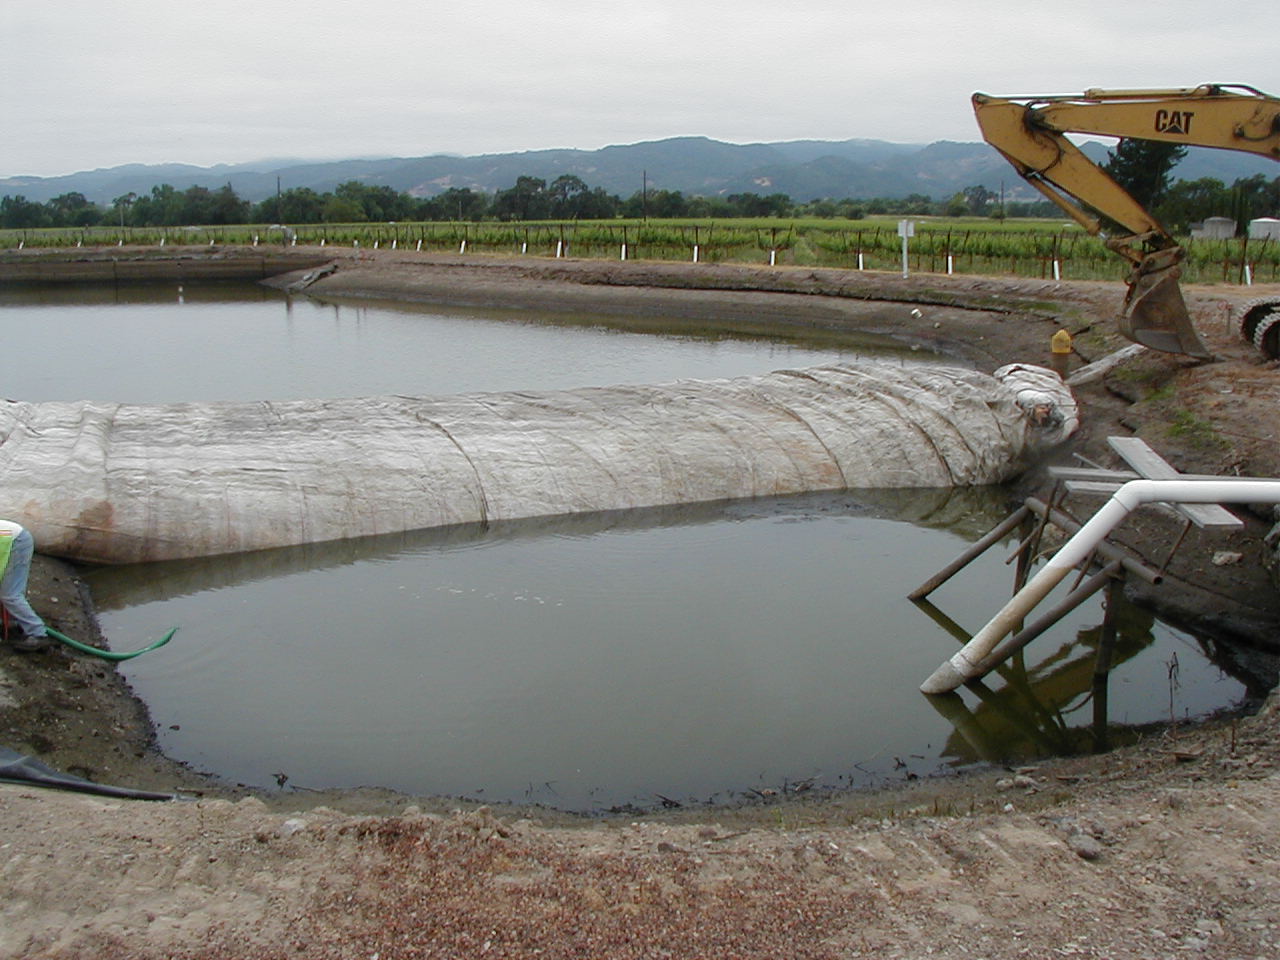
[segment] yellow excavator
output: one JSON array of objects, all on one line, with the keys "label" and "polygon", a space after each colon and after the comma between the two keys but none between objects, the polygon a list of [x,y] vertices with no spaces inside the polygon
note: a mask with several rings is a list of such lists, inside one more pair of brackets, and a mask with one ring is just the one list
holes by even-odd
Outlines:
[{"label": "yellow excavator", "polygon": [[[1027,181],[1093,235],[1103,235],[1106,246],[1130,262],[1128,292],[1117,325],[1127,338],[1151,348],[1208,359],[1212,356],[1192,326],[1178,282],[1185,251],[1167,229],[1111,177],[1065,136],[1069,133],[1161,141],[1255,153],[1280,161],[1280,99],[1244,85],[1206,84],[1192,88],[1137,90],[1087,90],[1080,96],[996,97],[976,92],[971,99],[985,140],[997,149]],[[1280,299],[1261,299],[1249,303],[1241,314],[1241,333],[1269,357],[1280,358]],[[1107,237],[1096,211],[1123,227],[1126,233]]]}]

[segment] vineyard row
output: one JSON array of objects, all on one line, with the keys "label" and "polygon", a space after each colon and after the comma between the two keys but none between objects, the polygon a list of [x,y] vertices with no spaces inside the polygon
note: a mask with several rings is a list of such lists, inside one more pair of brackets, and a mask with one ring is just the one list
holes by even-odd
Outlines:
[{"label": "vineyard row", "polygon": [[[902,242],[894,226],[838,227],[757,227],[673,224],[527,223],[455,223],[324,224],[311,226],[103,227],[0,231],[0,249],[40,247],[279,245],[558,257],[822,266],[874,270],[894,270],[902,267]],[[1119,279],[1128,267],[1098,240],[1077,230],[948,229],[920,223],[908,246],[908,267],[916,271],[1019,275],[1072,279]],[[1272,282],[1280,279],[1280,245],[1271,239],[1185,239],[1187,258],[1183,275],[1190,282]]]}]

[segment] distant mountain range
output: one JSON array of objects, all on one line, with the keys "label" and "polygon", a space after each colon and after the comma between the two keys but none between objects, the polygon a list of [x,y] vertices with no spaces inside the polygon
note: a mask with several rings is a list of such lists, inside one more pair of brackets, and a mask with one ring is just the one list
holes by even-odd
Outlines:
[{"label": "distant mountain range", "polygon": [[[785,194],[800,202],[821,198],[903,197],[917,192],[940,200],[975,184],[1023,198],[1035,195],[992,148],[984,143],[940,141],[924,145],[861,139],[838,141],[805,140],[735,145],[703,137],[683,137],[589,150],[560,149],[464,157],[441,155],[413,158],[358,159],[326,162],[283,160],[205,167],[177,164],[132,164],[53,177],[0,177],[0,195],[20,195],[39,203],[75,191],[102,205],[130,192],[144,194],[163,182],[183,191],[191,186],[218,188],[228,184],[244,199],[259,201],[282,189],[308,187],[322,194],[351,179],[424,197],[455,187],[487,192],[510,188],[521,174],[551,180],[563,174],[574,174],[590,185],[627,198],[647,182],[650,189],[680,190],[688,195]],[[1259,172],[1273,178],[1280,170],[1265,158],[1193,147],[1175,173],[1180,178],[1216,177],[1227,183]],[[1092,141],[1083,147],[1093,159],[1105,159],[1108,147]]]}]

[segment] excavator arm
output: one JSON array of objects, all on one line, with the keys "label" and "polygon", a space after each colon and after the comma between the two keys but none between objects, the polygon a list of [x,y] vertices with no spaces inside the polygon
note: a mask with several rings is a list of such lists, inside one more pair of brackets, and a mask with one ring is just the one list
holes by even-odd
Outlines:
[{"label": "excavator arm", "polygon": [[[1230,85],[1204,85],[1193,88],[1157,90],[1089,90],[1080,96],[998,98],[976,92],[971,99],[984,139],[999,151],[1027,181],[1093,235],[1103,235],[1107,247],[1131,263],[1127,294],[1119,320],[1120,331],[1128,338],[1154,349],[1206,358],[1211,356],[1191,325],[1178,283],[1185,251],[1159,221],[1065,136],[1068,132],[1161,141],[1249,152],[1280,160],[1280,100],[1249,87]],[[1100,212],[1129,232],[1105,237],[1103,224],[1092,211]]]}]

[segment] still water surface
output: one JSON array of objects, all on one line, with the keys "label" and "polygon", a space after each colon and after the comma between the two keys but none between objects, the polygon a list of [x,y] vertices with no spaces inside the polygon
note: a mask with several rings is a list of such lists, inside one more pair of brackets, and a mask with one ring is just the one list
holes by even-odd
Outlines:
[{"label": "still water surface", "polygon": [[29,287],[0,287],[0,337],[8,355],[22,360],[6,367],[3,396],[30,401],[85,399],[126,402],[283,399],[309,397],[448,394],[477,391],[534,390],[759,374],[786,367],[807,367],[860,356],[922,358],[885,337],[811,334],[804,341],[785,328],[748,336],[672,318],[646,320],[646,333],[629,332],[617,318],[507,310],[421,307],[362,301],[329,302],[293,297],[260,285],[238,284]]},{"label": "still water surface", "polygon": [[[588,518],[562,518],[246,556],[235,560],[101,570],[89,580],[115,648],[130,647],[176,623],[182,628],[169,647],[125,664],[125,673],[153,711],[166,752],[246,783],[268,785],[283,772],[298,786],[381,785],[412,792],[539,803],[578,810],[750,797],[814,778],[824,787],[862,785],[995,760],[1027,758],[1088,743],[1077,728],[1089,723],[1088,692],[1100,608],[1088,605],[1030,647],[1027,674],[988,704],[966,695],[942,706],[972,720],[981,735],[966,741],[916,687],[957,644],[904,596],[964,548],[994,514],[990,496],[882,493],[806,497]],[[1127,609],[1118,665],[1110,680],[1111,720],[1133,724],[1193,714],[1235,701],[1243,689],[1200,657],[1192,639]],[[1009,570],[996,550],[933,596],[939,608],[972,631],[988,619],[1009,586]],[[1171,662],[1181,664],[1176,691],[1167,679]]]},{"label": "still water surface", "polygon": [[[121,667],[150,709],[169,754],[244,783],[285,788],[364,785],[591,810],[750,796],[800,783],[845,787],[1082,746],[1087,737],[1089,685],[1100,607],[1088,604],[1029,649],[1026,670],[992,680],[997,693],[930,703],[915,688],[957,643],[904,596],[1000,517],[999,491],[836,494],[463,528],[200,561],[96,570],[88,578],[113,646],[127,649],[175,624],[181,628],[173,644]],[[26,363],[6,371],[5,395],[28,400],[91,398],[126,400],[240,399],[543,388],[754,373],[900,348],[864,339],[813,344],[735,337],[673,321],[668,333],[628,333],[596,318],[290,301],[262,287],[213,287],[64,293],[0,291],[0,332]],[[1109,686],[1111,720],[1129,725],[1201,712],[1236,702],[1244,688],[1209,664],[1193,639],[1126,607],[1119,655]],[[995,550],[933,596],[939,608],[971,631],[987,620],[1009,590],[1009,569]]]}]

